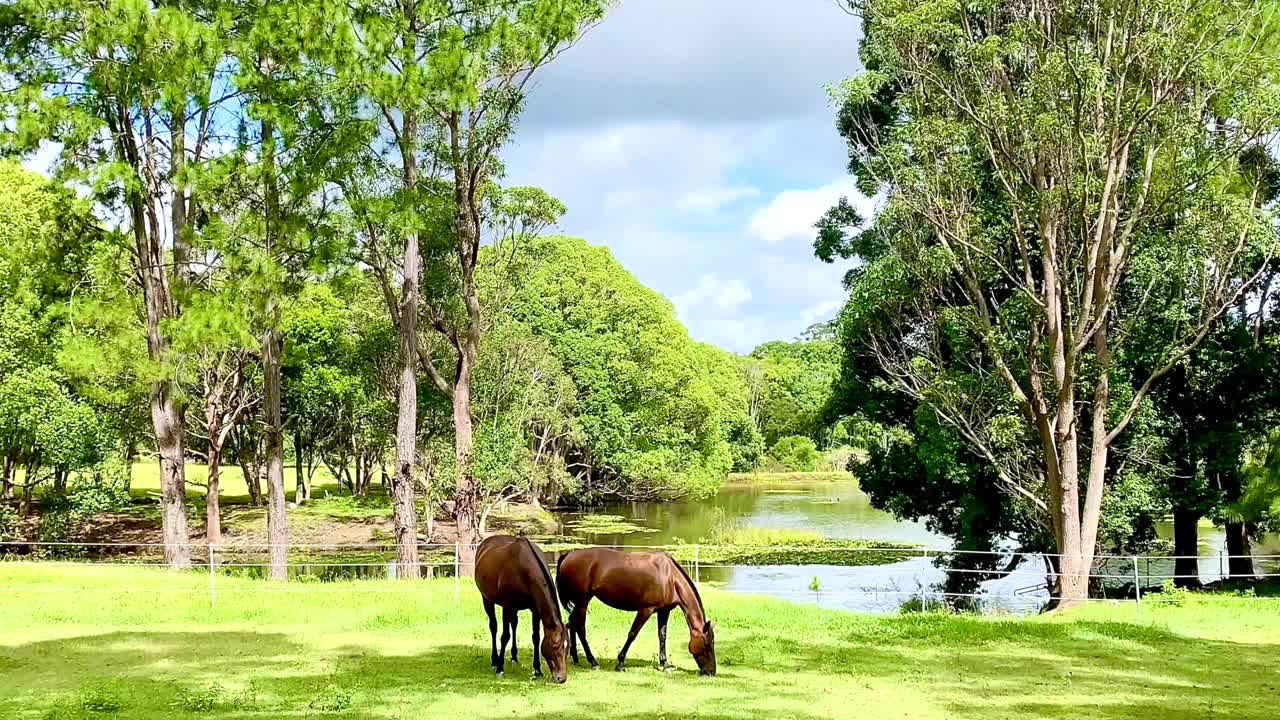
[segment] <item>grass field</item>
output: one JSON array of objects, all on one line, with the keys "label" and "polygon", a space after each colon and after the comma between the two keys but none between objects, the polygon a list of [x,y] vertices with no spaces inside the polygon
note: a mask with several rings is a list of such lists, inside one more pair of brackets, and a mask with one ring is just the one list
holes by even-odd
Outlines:
[{"label": "grass field", "polygon": [[670,630],[674,674],[656,671],[656,626],[649,624],[631,651],[628,673],[609,672],[631,617],[593,605],[589,635],[606,671],[571,670],[566,686],[529,680],[528,617],[520,625],[521,664],[497,680],[488,669],[488,633],[477,595],[464,581],[460,603],[455,603],[453,580],[290,585],[268,594],[264,583],[219,579],[216,607],[210,608],[208,576],[131,568],[92,568],[0,563],[0,718],[531,718],[541,720],[699,718],[1274,718],[1279,680],[1274,670],[1280,642],[1280,604],[1240,599],[1189,600],[1180,606],[1148,604],[1137,623],[1132,605],[1097,605],[1054,617],[1003,619],[932,615],[859,615],[707,590],[704,599],[718,627],[719,676],[699,677],[685,647],[683,620],[675,613]]},{"label": "grass field", "polygon": [[[136,498],[160,493],[160,476],[158,464],[154,461],[139,461],[132,464],[131,492]],[[248,503],[249,496],[242,470],[236,465],[224,465],[221,469],[219,481],[221,498],[224,503]],[[187,494],[189,499],[204,498],[207,484],[207,465],[189,462],[186,464]],[[327,468],[322,466],[315,469],[311,488],[313,497],[322,496],[326,491],[335,494],[343,491]],[[296,483],[296,469],[291,463],[284,468],[284,481],[287,499],[293,502]]]}]

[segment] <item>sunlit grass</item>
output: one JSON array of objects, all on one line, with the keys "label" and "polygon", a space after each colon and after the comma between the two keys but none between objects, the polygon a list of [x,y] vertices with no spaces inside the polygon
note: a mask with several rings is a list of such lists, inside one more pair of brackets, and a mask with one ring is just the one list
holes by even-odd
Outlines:
[{"label": "sunlit grass", "polygon": [[742,484],[771,484],[794,483],[849,482],[856,479],[852,474],[842,471],[820,471],[816,472],[769,472],[735,473],[729,475],[725,483]]},{"label": "sunlit grass", "polygon": [[572,669],[566,686],[529,680],[529,616],[519,624],[520,660],[500,681],[488,670],[489,637],[479,600],[470,583],[447,580],[404,582],[379,581],[273,586],[260,581],[218,578],[213,605],[208,575],[143,569],[0,564],[0,584],[6,588],[0,622],[0,717],[9,718],[362,718],[523,718],[569,720],[620,718],[947,718],[1274,718],[1274,661],[1280,640],[1280,604],[1242,599],[1191,600],[1179,606],[1145,605],[1139,622],[1132,603],[1095,604],[1057,616],[1019,619],[938,615],[860,615],[703,588],[704,601],[717,625],[719,676],[697,677],[681,614],[672,615],[669,649],[676,673],[656,671],[656,627],[651,621],[631,649],[628,674],[609,672],[633,616],[592,604],[588,637],[606,672]]}]

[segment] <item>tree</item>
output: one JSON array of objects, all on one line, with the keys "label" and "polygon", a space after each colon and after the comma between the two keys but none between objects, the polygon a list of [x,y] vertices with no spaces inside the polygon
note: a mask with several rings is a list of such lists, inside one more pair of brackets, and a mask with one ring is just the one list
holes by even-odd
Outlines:
[{"label": "tree", "polygon": [[233,280],[208,272],[208,286],[201,288],[192,287],[184,314],[170,325],[174,347],[184,359],[184,370],[194,376],[193,389],[203,404],[191,407],[195,420],[187,423],[189,428],[203,428],[203,437],[198,437],[188,446],[203,447],[207,468],[206,505],[206,543],[212,546],[221,543],[220,500],[220,481],[225,449],[238,424],[260,400],[260,387],[256,384],[253,369],[255,357],[251,318],[243,309],[249,300],[239,294]]},{"label": "tree", "polygon": [[65,3],[54,6],[35,0],[7,4],[0,20],[4,59],[0,73],[12,81],[11,91],[4,93],[7,116],[15,121],[14,131],[5,135],[9,147],[28,152],[44,140],[62,144],[60,173],[85,181],[101,201],[122,212],[144,300],[148,351],[152,364],[150,409],[161,468],[165,560],[174,567],[188,567],[190,555],[185,507],[184,424],[181,394],[175,383],[171,344],[163,326],[178,314],[191,271],[190,242],[199,207],[198,199],[190,190],[191,169],[206,160],[213,149],[214,111],[227,100],[218,71],[224,61],[225,17],[212,5],[157,6],[122,1]]},{"label": "tree", "polygon": [[669,301],[640,283],[615,261],[608,250],[574,238],[550,237],[532,240],[521,255],[520,275],[524,278],[510,305],[510,314],[546,343],[571,380],[576,393],[573,405],[579,439],[563,448],[578,500],[607,497],[666,498],[713,493],[733,465],[733,451],[725,433],[733,418],[725,408],[733,405],[733,413],[745,414],[747,390],[731,356],[712,352],[691,340]]},{"label": "tree", "polygon": [[817,448],[812,439],[806,436],[791,435],[780,438],[769,450],[769,457],[781,466],[784,470],[796,472],[812,472],[816,470],[820,455]]},{"label": "tree", "polygon": [[[864,3],[863,72],[840,89],[853,169],[864,191],[885,193],[886,202],[870,228],[859,233],[856,213],[837,211],[822,224],[816,250],[824,258],[874,253],[880,259],[852,272],[851,304],[861,317],[870,352],[898,389],[922,401],[994,469],[1006,493],[1029,505],[1051,531],[1061,558],[1056,594],[1065,605],[1085,598],[1113,450],[1156,384],[1204,340],[1221,314],[1247,297],[1258,274],[1243,272],[1274,252],[1275,231],[1259,202],[1262,179],[1241,157],[1276,128],[1276,58],[1256,49],[1271,20],[1257,3],[1137,5],[1127,0],[1083,7],[1060,2],[1033,7],[999,4],[979,8],[889,0]],[[1155,308],[1184,315],[1166,336],[1142,338],[1159,358],[1130,394],[1115,379],[1117,364],[1134,343],[1133,322]]]},{"label": "tree", "polygon": [[759,414],[759,427],[766,445],[771,446],[788,435],[805,435],[826,446],[827,438],[824,414],[839,367],[839,350],[831,338],[816,338],[791,342],[773,341],[762,344],[752,351],[751,357],[760,360],[763,379]]}]

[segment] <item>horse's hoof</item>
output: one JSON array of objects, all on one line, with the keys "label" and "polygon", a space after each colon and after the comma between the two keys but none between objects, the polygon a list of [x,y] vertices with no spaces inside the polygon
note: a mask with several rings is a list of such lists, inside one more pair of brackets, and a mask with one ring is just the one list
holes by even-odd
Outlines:
[{"label": "horse's hoof", "polygon": [[591,666],[591,670],[595,671],[599,671],[601,667],[597,664],[592,664]]},{"label": "horse's hoof", "polygon": [[665,665],[660,668],[662,672],[667,673],[665,674],[670,674],[674,672],[674,667],[670,665]]},{"label": "horse's hoof", "polygon": [[544,676],[542,672],[533,672],[531,677],[535,680],[540,679]]},{"label": "horse's hoof", "polygon": [[504,676],[505,676],[503,671],[500,670],[496,672],[496,677],[500,679],[504,678]]},{"label": "horse's hoof", "polygon": [[618,665],[614,668],[616,672],[625,672],[626,668],[622,665]]}]

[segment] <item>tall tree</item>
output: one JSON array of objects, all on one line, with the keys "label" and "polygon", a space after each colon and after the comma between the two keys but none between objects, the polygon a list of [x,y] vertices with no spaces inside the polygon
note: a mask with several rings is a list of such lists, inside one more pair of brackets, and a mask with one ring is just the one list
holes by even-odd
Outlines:
[{"label": "tall tree", "polygon": [[34,0],[6,4],[0,23],[5,64],[0,71],[12,84],[3,95],[16,131],[7,135],[19,149],[33,149],[43,140],[62,144],[60,171],[82,180],[120,211],[129,236],[144,303],[148,350],[154,367],[149,405],[161,469],[165,560],[176,568],[191,564],[185,504],[184,423],[181,395],[175,383],[170,340],[163,326],[179,313],[185,285],[191,274],[189,246],[199,203],[189,187],[191,168],[206,160],[212,150],[213,116],[228,90],[218,73],[225,60],[226,27],[213,2],[156,5],[119,0],[74,2],[54,5]]},{"label": "tall tree", "polygon": [[[414,487],[418,417],[417,373],[420,366],[453,405],[456,474],[455,509],[465,572],[471,572],[475,544],[479,542],[477,490],[469,469],[473,439],[471,383],[485,323],[477,277],[481,243],[491,206],[484,197],[499,169],[495,154],[510,138],[531,77],[604,11],[601,0],[482,0],[467,2],[431,3],[406,0],[394,3],[373,1],[361,6],[356,18],[362,29],[355,78],[381,126],[370,157],[376,165],[394,157],[395,169],[362,189],[352,182],[345,189],[364,220],[370,245],[398,242],[399,292],[387,292],[388,307],[400,331],[400,381],[396,471],[392,490],[399,559],[406,576],[416,575],[417,562]],[[454,372],[442,373],[417,337],[423,305],[429,326],[446,339],[456,357]],[[429,268],[442,285],[424,299],[422,269],[424,237],[433,240],[426,252],[443,267]],[[382,202],[381,223],[368,199],[395,197],[393,213]],[[448,230],[428,232],[444,219]],[[455,304],[464,308],[461,317],[449,311]],[[374,251],[384,263],[389,257],[380,248]]]},{"label": "tall tree", "polygon": [[[1095,554],[1111,453],[1156,384],[1204,340],[1221,314],[1247,296],[1258,273],[1243,272],[1274,253],[1276,237],[1260,200],[1261,178],[1240,158],[1277,128],[1276,57],[1258,49],[1274,20],[1262,3],[1245,0],[1210,5],[1177,1],[1154,7],[1127,0],[1088,5],[994,3],[975,8],[930,0],[871,0],[858,6],[864,20],[863,61],[867,70],[841,87],[853,169],[864,191],[885,193],[886,203],[868,232],[846,233],[857,214],[833,218],[817,243],[819,255],[855,255],[873,245],[882,258],[854,273],[851,303],[878,322],[865,324],[869,350],[899,390],[920,399],[992,466],[1005,490],[1043,518],[1061,555],[1056,594],[1065,605],[1083,599]],[[1158,339],[1157,360],[1129,393],[1114,381],[1118,362],[1135,341],[1134,320],[1156,309],[1183,312],[1183,320]]]}]

